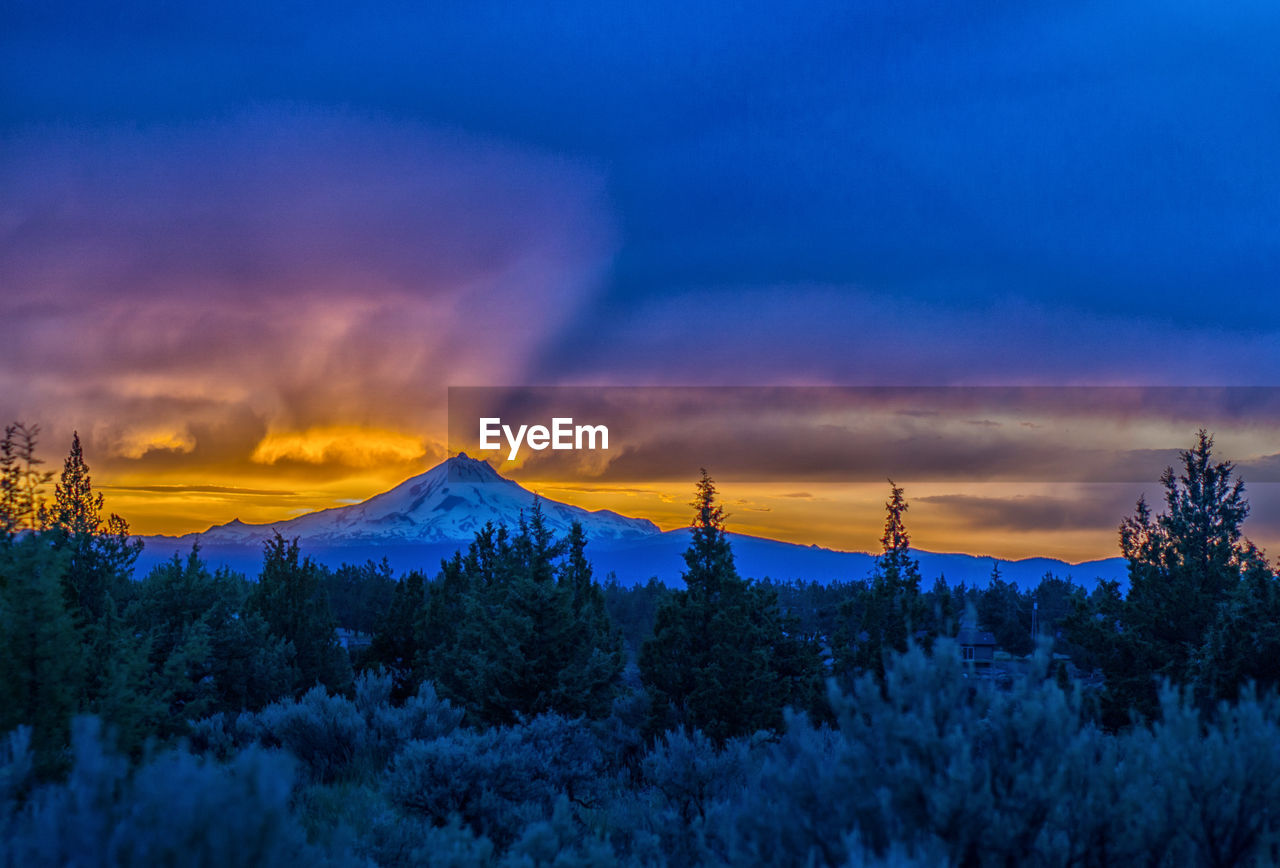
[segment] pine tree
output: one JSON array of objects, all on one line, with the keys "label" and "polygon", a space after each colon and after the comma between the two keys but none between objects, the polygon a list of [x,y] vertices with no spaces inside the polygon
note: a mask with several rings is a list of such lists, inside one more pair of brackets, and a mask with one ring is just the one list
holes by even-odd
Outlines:
[{"label": "pine tree", "polygon": [[272,634],[288,642],[294,650],[293,664],[297,671],[294,692],[300,695],[319,683],[334,692],[348,693],[353,685],[349,658],[337,639],[334,622],[324,590],[319,567],[309,558],[301,558],[297,539],[287,540],[276,531],[265,544],[263,568],[250,602],[251,608],[264,618]]},{"label": "pine tree", "polygon": [[1238,590],[1243,577],[1252,572],[1258,559],[1256,550],[1243,536],[1242,525],[1249,512],[1243,481],[1235,477],[1232,463],[1212,461],[1213,438],[1202,429],[1193,448],[1180,453],[1182,472],[1176,475],[1170,466],[1161,477],[1166,510],[1155,516],[1143,497],[1137,503],[1134,515],[1123,520],[1119,533],[1122,552],[1128,562],[1130,585],[1128,596],[1111,616],[1072,619],[1072,639],[1100,663],[1107,681],[1103,700],[1104,722],[1113,729],[1126,725],[1132,710],[1150,719],[1158,713],[1157,683],[1162,677],[1184,685],[1198,675],[1205,684],[1205,651],[1220,653],[1227,643],[1213,632],[1220,616]]},{"label": "pine tree", "polygon": [[779,611],[776,594],[738,576],[713,480],[704,469],[697,485],[690,547],[685,551],[685,588],[665,598],[657,614],[654,636],[641,647],[640,674],[650,694],[654,712],[648,728],[654,732],[670,727],[700,729],[720,744],[733,736],[782,727],[782,710],[790,704],[810,708],[816,705],[821,666],[816,645],[799,636],[798,625]]},{"label": "pine tree", "polygon": [[847,676],[862,672],[873,672],[883,683],[885,654],[891,651],[904,652],[913,633],[924,627],[929,613],[919,591],[920,576],[918,562],[910,555],[910,540],[903,517],[909,508],[903,490],[890,479],[890,498],[885,502],[886,516],[885,529],[881,538],[882,550],[865,594],[857,592],[839,607],[843,628],[837,633],[836,668]]},{"label": "pine tree", "polygon": [[687,569],[683,577],[687,589],[714,602],[723,586],[739,579],[725,527],[725,513],[717,498],[717,492],[713,481],[704,468],[696,485],[696,495],[692,505],[695,510],[690,546],[685,550],[684,557]]},{"label": "pine tree", "polygon": [[18,446],[8,454],[15,456],[7,472],[17,482],[9,487],[6,495],[28,519],[36,515],[39,527],[34,538],[61,558],[60,579],[64,606],[76,629],[81,646],[77,677],[72,683],[76,711],[96,714],[112,727],[121,746],[136,752],[156,716],[156,704],[148,671],[146,646],[123,622],[118,604],[132,593],[128,579],[142,542],[130,540],[127,523],[116,514],[102,520],[103,496],[94,490],[77,433],[72,443],[49,508],[38,502],[37,490],[43,479],[33,455],[35,428],[28,432],[18,426],[13,429]]},{"label": "pine tree", "polygon": [[24,530],[37,529],[41,508],[39,491],[51,478],[52,474],[38,469],[43,462],[35,453],[40,426],[28,426],[18,421],[6,426],[4,436],[0,443],[0,544],[8,542],[13,535]]},{"label": "pine tree", "polygon": [[1202,699],[1236,701],[1247,683],[1252,683],[1262,692],[1280,687],[1280,581],[1260,552],[1250,546],[1243,577],[1220,607],[1215,623],[1208,632],[1190,673],[1196,683],[1196,692]]},{"label": "pine tree", "polygon": [[1212,437],[1202,429],[1192,450],[1182,452],[1183,472],[1177,478],[1169,467],[1160,480],[1165,490],[1165,512],[1153,519],[1144,499],[1139,501],[1135,515],[1123,521],[1120,531],[1122,551],[1129,563],[1130,581],[1128,624],[1145,635],[1159,672],[1180,681],[1186,680],[1191,651],[1204,640],[1219,607],[1238,582],[1248,559],[1248,549],[1242,542],[1242,524],[1249,512],[1242,479],[1232,479],[1234,468],[1230,462],[1212,463]]},{"label": "pine tree", "polygon": [[559,706],[566,714],[582,713],[592,718],[606,715],[625,661],[621,632],[612,622],[606,609],[603,589],[594,579],[592,567],[585,554],[587,537],[579,521],[574,521],[565,541],[567,552],[558,574],[558,583],[569,595],[571,617],[575,634],[570,646],[571,663],[562,669]]},{"label": "pine tree", "polygon": [[421,669],[449,696],[465,706],[479,721],[506,723],[545,712],[597,716],[607,713],[623,663],[620,638],[604,610],[603,597],[585,557],[586,537],[578,526],[566,540],[556,541],[548,528],[539,502],[522,518],[515,537],[489,525],[477,534],[465,557],[458,555],[446,564],[428,591]]},{"label": "pine tree", "polygon": [[980,626],[994,635],[996,643],[1001,649],[1017,655],[1025,655],[1034,650],[1034,641],[1031,635],[1031,601],[1023,595],[1015,584],[1003,580],[998,561],[995,561],[987,588],[978,595],[977,613]]},{"label": "pine tree", "polygon": [[94,623],[104,618],[108,598],[127,578],[142,549],[142,541],[130,539],[127,521],[114,514],[103,520],[103,495],[93,489],[89,467],[85,462],[78,432],[73,435],[71,448],[59,480],[55,487],[53,504],[44,517],[44,524],[60,548],[69,552],[70,558],[65,578],[65,589],[69,603],[82,623]]},{"label": "pine tree", "polygon": [[31,536],[0,548],[0,662],[0,732],[7,732],[20,725],[32,726],[38,771],[43,777],[52,774],[63,765],[72,716],[79,710],[85,663],[80,634],[64,602],[61,577],[66,567],[66,555],[52,550]]},{"label": "pine tree", "polygon": [[424,647],[423,634],[427,619],[426,583],[421,572],[414,570],[396,584],[388,610],[372,640],[366,660],[368,666],[385,668],[393,677],[392,697],[397,701],[402,701],[415,694],[419,686],[426,678],[422,668]]},{"label": "pine tree", "polygon": [[918,594],[920,577],[918,562],[910,555],[910,539],[903,519],[909,507],[904,495],[904,490],[889,479],[891,493],[886,505],[886,520],[884,532],[881,538],[882,552],[878,559],[878,570],[886,584],[909,594]]},{"label": "pine tree", "polygon": [[293,649],[280,638],[271,636],[265,620],[247,607],[250,590],[244,578],[222,569],[212,573],[201,557],[196,545],[184,560],[176,554],[137,583],[136,596],[124,613],[132,633],[146,640],[156,697],[161,709],[160,731],[166,736],[183,733],[188,723],[214,713],[255,710],[291,692],[297,674],[288,663]]},{"label": "pine tree", "polygon": [[936,637],[957,635],[959,627],[959,617],[963,609],[963,595],[954,594],[944,576],[939,576],[927,594],[929,619],[927,628],[930,635]]}]

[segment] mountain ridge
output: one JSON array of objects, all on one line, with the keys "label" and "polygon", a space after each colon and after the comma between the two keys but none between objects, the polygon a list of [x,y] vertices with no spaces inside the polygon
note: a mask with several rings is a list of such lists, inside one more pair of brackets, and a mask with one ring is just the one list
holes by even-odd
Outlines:
[{"label": "mountain ridge", "polygon": [[[655,578],[679,585],[689,528],[664,531],[650,520],[624,516],[610,510],[589,510],[543,498],[502,476],[487,462],[461,453],[360,503],[328,508],[282,521],[250,524],[238,519],[185,535],[142,537],[148,545],[138,566],[144,570],[198,543],[205,558],[251,574],[261,563],[262,544],[275,533],[300,539],[304,553],[329,566],[388,558],[397,570],[419,569],[435,572],[440,560],[465,547],[488,520],[512,528],[538,501],[550,530],[562,537],[574,520],[582,523],[589,542],[588,554],[600,579],[613,572],[624,585]],[[875,553],[844,551],[735,533],[729,534],[740,573],[751,577],[825,582],[864,579],[875,566]],[[926,583],[944,575],[949,584],[985,585],[996,562],[1004,579],[1025,588],[1034,586],[1047,571],[1092,587],[1098,578],[1128,580],[1123,559],[1113,558],[1072,563],[1052,558],[999,559],[987,556],[914,550]]]}]

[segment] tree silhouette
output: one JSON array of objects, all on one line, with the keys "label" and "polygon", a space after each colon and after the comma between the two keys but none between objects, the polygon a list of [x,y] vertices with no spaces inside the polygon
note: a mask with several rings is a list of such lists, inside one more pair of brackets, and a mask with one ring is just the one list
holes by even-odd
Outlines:
[{"label": "tree silhouette", "polygon": [[886,516],[884,533],[881,538],[882,549],[869,585],[856,589],[854,595],[839,606],[842,628],[837,632],[835,655],[837,669],[846,676],[862,672],[873,672],[882,682],[885,674],[884,659],[887,651],[905,651],[912,632],[924,626],[928,612],[919,590],[920,576],[918,563],[910,554],[910,540],[904,519],[908,506],[903,489],[890,480],[890,495],[885,504]]},{"label": "tree silhouette", "polygon": [[658,610],[653,637],[642,646],[639,668],[652,700],[651,732],[673,727],[699,728],[719,744],[737,735],[782,727],[782,710],[790,704],[809,710],[819,707],[820,664],[817,646],[800,635],[797,623],[780,613],[775,592],[739,577],[724,526],[724,511],[717,501],[715,484],[704,469],[696,487],[691,542],[685,553],[685,589],[669,595]]},{"label": "tree silhouette", "polygon": [[1203,686],[1218,680],[1206,670],[1206,656],[1212,656],[1214,666],[1244,672],[1248,666],[1222,657],[1230,650],[1250,645],[1229,641],[1218,626],[1222,617],[1240,619],[1240,610],[1226,605],[1240,593],[1242,577],[1254,575],[1255,581],[1242,592],[1268,602],[1273,595],[1257,577],[1273,578],[1259,551],[1243,537],[1242,525],[1249,512],[1243,481],[1235,476],[1233,463],[1213,461],[1213,436],[1201,429],[1192,448],[1180,453],[1181,473],[1168,468],[1161,477],[1166,509],[1154,516],[1144,497],[1137,502],[1134,515],[1124,519],[1119,528],[1121,550],[1128,562],[1130,589],[1122,605],[1107,613],[1084,607],[1073,619],[1074,639],[1099,661],[1107,682],[1101,706],[1105,723],[1114,729],[1127,724],[1132,709],[1149,718],[1158,713],[1157,684],[1162,677],[1183,685],[1197,677]]},{"label": "tree silhouette", "polygon": [[53,503],[44,516],[44,524],[55,540],[57,547],[68,552],[70,557],[65,576],[65,585],[69,603],[84,622],[96,623],[105,617],[112,593],[127,578],[142,549],[142,541],[130,539],[128,522],[114,513],[103,519],[104,496],[93,489],[89,466],[85,461],[77,431],[58,482],[55,486]]},{"label": "tree silhouette", "polygon": [[41,511],[39,489],[51,479],[52,474],[38,469],[43,461],[35,455],[39,426],[16,422],[6,426],[4,436],[0,443],[0,543],[7,542],[16,532],[37,529]]}]

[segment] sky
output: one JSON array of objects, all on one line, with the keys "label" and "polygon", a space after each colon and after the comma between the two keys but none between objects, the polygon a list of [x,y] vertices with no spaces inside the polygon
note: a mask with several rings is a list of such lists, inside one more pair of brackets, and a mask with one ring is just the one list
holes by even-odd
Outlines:
[{"label": "sky", "polygon": [[[1275,386],[1280,376],[1280,10],[1265,2],[694,3],[380,4],[371,9],[336,3],[104,4],[10,3],[0,50],[0,418],[37,423],[52,467],[77,429],[107,503],[143,533],[192,531],[232,519],[269,521],[370,496],[446,457],[449,386]],[[1077,419],[1060,406],[1038,448],[1012,448],[1003,434],[1041,418],[1034,407],[1006,405],[998,418],[941,403],[886,464],[823,476],[763,435],[741,449],[736,416],[667,439],[661,471],[652,463],[653,431],[632,429],[609,468],[508,468],[550,496],[683,525],[698,466],[720,475],[733,529],[853,550],[876,547],[889,474],[945,465],[953,472],[905,474],[916,545],[1009,557],[1049,554],[1077,560],[1116,554],[1116,526],[1142,491],[1158,501],[1157,479],[1060,478],[1063,432],[1104,443],[1112,467],[1138,452],[1171,464],[1203,425],[1216,433],[1221,456],[1239,462],[1255,507],[1245,531],[1262,545],[1280,546],[1280,500],[1265,468],[1280,450],[1273,413],[1238,414],[1189,389],[1175,414],[1134,401]]]}]

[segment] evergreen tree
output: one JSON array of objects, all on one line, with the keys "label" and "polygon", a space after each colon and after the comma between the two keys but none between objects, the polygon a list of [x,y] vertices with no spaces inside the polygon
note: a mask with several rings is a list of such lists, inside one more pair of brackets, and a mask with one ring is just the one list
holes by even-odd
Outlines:
[{"label": "evergreen tree", "polygon": [[277,532],[265,543],[263,568],[250,602],[251,609],[260,614],[273,634],[289,643],[294,651],[293,664],[297,671],[294,692],[300,695],[318,683],[335,692],[348,693],[352,685],[352,675],[349,658],[337,639],[334,622],[323,586],[320,567],[308,558],[301,558],[297,539],[286,540]]},{"label": "evergreen tree", "polygon": [[929,635],[935,637],[948,636],[953,637],[958,634],[960,616],[963,611],[963,596],[955,594],[947,583],[944,576],[939,576],[926,595],[926,611],[929,615],[928,628]]},{"label": "evergreen tree", "polygon": [[994,563],[988,586],[978,595],[977,614],[980,626],[994,635],[997,647],[1016,655],[1025,655],[1034,650],[1034,641],[1031,635],[1031,601],[1023,595],[1015,584],[1002,580],[998,562]]},{"label": "evergreen tree", "polygon": [[1249,512],[1242,479],[1232,479],[1234,468],[1230,462],[1212,462],[1212,437],[1202,429],[1192,450],[1182,452],[1183,471],[1177,478],[1169,467],[1160,480],[1165,490],[1165,512],[1153,518],[1145,500],[1139,500],[1135,515],[1124,520],[1120,528],[1121,549],[1129,564],[1130,586],[1126,609],[1126,626],[1143,641],[1154,672],[1185,682],[1194,651],[1205,639],[1219,608],[1238,583],[1252,552],[1242,541],[1242,524]]},{"label": "evergreen tree", "polygon": [[610,620],[602,588],[594,579],[592,567],[585,555],[587,537],[580,523],[573,521],[566,542],[567,552],[558,574],[558,584],[567,590],[570,600],[570,614],[575,633],[569,646],[571,661],[563,670],[560,688],[562,713],[583,713],[591,717],[602,717],[608,712],[618,678],[625,662],[621,632]]},{"label": "evergreen tree", "polygon": [[584,552],[587,539],[578,526],[565,541],[554,540],[538,502],[528,516],[521,516],[519,531],[514,537],[488,526],[477,534],[465,557],[455,555],[428,592],[421,668],[450,696],[464,705],[481,721],[504,723],[546,712],[602,717],[608,710],[623,664],[620,636],[607,618],[600,589],[593,579]]},{"label": "evergreen tree", "polygon": [[390,604],[375,633],[365,660],[366,666],[385,668],[393,678],[392,696],[399,702],[413,695],[426,678],[422,668],[424,647],[423,636],[427,615],[425,579],[421,572],[414,570],[395,585]]},{"label": "evergreen tree", "polygon": [[683,555],[687,568],[682,577],[688,590],[704,596],[713,601],[718,599],[724,585],[733,583],[739,580],[725,526],[725,516],[723,508],[717,500],[717,492],[713,481],[703,468],[696,486],[696,495],[692,505],[695,511],[690,544]]},{"label": "evergreen tree", "polygon": [[866,593],[857,593],[841,605],[840,613],[844,628],[837,633],[836,665],[839,671],[849,675],[861,672],[873,672],[882,682],[885,674],[884,659],[888,651],[904,652],[914,632],[925,627],[929,611],[919,592],[920,575],[917,561],[910,554],[910,538],[905,526],[904,516],[908,508],[903,489],[889,480],[891,492],[886,505],[886,521],[881,540],[882,549]]},{"label": "evergreen tree", "polygon": [[360,565],[344,564],[331,572],[324,573],[326,591],[336,624],[340,627],[371,636],[380,629],[382,617],[386,614],[398,585],[389,560],[385,557],[380,561],[369,560]]},{"label": "evergreen tree", "polygon": [[37,529],[40,513],[39,489],[51,479],[51,473],[38,470],[43,461],[35,455],[39,426],[28,426],[18,421],[5,427],[4,437],[0,442],[0,544],[6,543],[18,531]]},{"label": "evergreen tree", "polygon": [[103,495],[93,490],[89,467],[85,462],[78,432],[73,435],[71,448],[59,480],[55,487],[53,504],[44,517],[46,526],[58,547],[70,553],[64,581],[68,602],[82,623],[96,623],[105,616],[108,600],[127,578],[142,548],[142,541],[130,539],[127,521],[114,513],[102,519]]},{"label": "evergreen tree", "polygon": [[918,563],[910,554],[910,538],[905,526],[904,517],[909,507],[904,495],[904,489],[897,486],[890,478],[891,495],[885,505],[886,511],[885,530],[881,537],[882,553],[878,560],[878,566],[887,583],[898,585],[910,593],[918,593],[920,577]]},{"label": "evergreen tree", "polygon": [[40,484],[31,452],[35,435],[26,436],[17,431],[22,440],[15,463],[26,468],[19,476],[27,480],[17,486],[29,492],[18,497],[22,509],[39,514],[39,541],[61,557],[61,589],[66,610],[75,624],[82,645],[80,676],[74,683],[77,711],[98,714],[112,727],[121,747],[137,752],[158,713],[144,645],[122,620],[119,603],[131,595],[129,576],[143,543],[130,539],[127,522],[115,514],[102,519],[103,497],[93,489],[89,468],[85,462],[78,434],[74,436],[50,506],[36,503],[33,486]]},{"label": "evergreen tree", "polygon": [[80,694],[85,664],[79,632],[65,605],[61,580],[67,558],[35,538],[28,537],[0,547],[0,663],[0,735],[20,725],[31,726],[38,773],[47,777],[62,766],[70,732],[70,720],[80,707]]},{"label": "evergreen tree", "polygon": [[603,588],[603,593],[610,620],[621,631],[628,659],[633,662],[637,661],[643,642],[653,634],[657,613],[662,601],[672,592],[654,576],[645,583],[627,587],[621,585],[615,574],[610,573]]},{"label": "evergreen tree", "polygon": [[696,488],[692,539],[685,553],[685,590],[672,593],[658,610],[654,636],[641,648],[640,673],[652,699],[651,731],[674,727],[698,728],[720,744],[733,736],[782,727],[782,710],[789,705],[816,708],[821,669],[817,646],[799,636],[795,620],[783,618],[774,593],[738,576],[713,480],[703,471]]},{"label": "evergreen tree", "polygon": [[211,574],[196,545],[185,559],[178,556],[156,567],[138,584],[137,593],[124,615],[134,634],[147,640],[149,665],[156,683],[156,697],[162,706],[161,734],[170,735],[184,732],[189,722],[216,712],[255,710],[290,692],[297,676],[289,661],[293,650],[282,638],[272,636],[264,618],[248,608],[250,589],[244,578],[223,568]]},{"label": "evergreen tree", "polygon": [[85,687],[80,710],[97,716],[108,725],[115,744],[135,757],[140,756],[148,738],[159,731],[166,718],[162,685],[150,665],[150,643],[148,637],[138,635],[119,611],[113,598],[108,596],[101,618],[87,628]]},{"label": "evergreen tree", "polygon": [[1271,570],[1261,552],[1252,549],[1245,556],[1246,567],[1243,577],[1220,607],[1214,624],[1208,633],[1193,665],[1191,674],[1195,681],[1198,695],[1204,699],[1237,701],[1246,684],[1253,683],[1261,690],[1272,690],[1280,686],[1280,578]]},{"label": "evergreen tree", "polygon": [[1103,720],[1111,729],[1126,725],[1132,711],[1150,719],[1159,712],[1157,686],[1161,678],[1184,685],[1196,677],[1202,685],[1217,683],[1206,669],[1206,654],[1214,655],[1218,665],[1237,665],[1219,657],[1233,644],[1214,628],[1224,610],[1228,618],[1239,617],[1230,604],[1237,593],[1260,593],[1265,603],[1266,585],[1257,583],[1240,592],[1242,577],[1266,571],[1255,548],[1243,536],[1242,525],[1249,512],[1242,480],[1235,478],[1232,463],[1212,461],[1213,438],[1202,429],[1192,449],[1181,452],[1181,474],[1169,467],[1161,477],[1165,500],[1165,512],[1154,516],[1144,497],[1138,500],[1135,513],[1120,524],[1120,547],[1128,562],[1130,585],[1128,596],[1114,612],[1090,619],[1085,611],[1072,619],[1071,638],[1099,662],[1107,682],[1102,704]]}]

